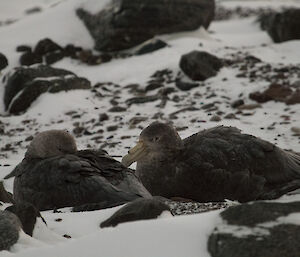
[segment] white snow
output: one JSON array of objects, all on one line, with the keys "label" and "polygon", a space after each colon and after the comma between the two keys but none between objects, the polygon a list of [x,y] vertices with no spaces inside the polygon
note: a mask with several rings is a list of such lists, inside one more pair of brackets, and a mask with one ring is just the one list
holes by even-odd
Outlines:
[{"label": "white snow", "polygon": [[[126,106],[125,100],[134,96],[123,86],[136,83],[144,88],[155,71],[167,68],[176,73],[180,71],[178,65],[181,55],[193,50],[203,50],[208,51],[220,57],[227,57],[238,51],[246,52],[272,64],[300,64],[300,40],[274,44],[266,32],[261,31],[254,17],[243,19],[233,19],[226,21],[214,21],[209,28],[208,33],[202,29],[196,31],[159,36],[171,46],[146,55],[114,60],[98,66],[88,66],[66,57],[52,66],[65,69],[90,80],[93,85],[99,82],[113,82],[121,87],[107,86],[112,92],[98,91],[107,96],[103,98],[97,97],[89,91],[82,90],[41,95],[30,107],[26,113],[16,116],[8,116],[1,100],[0,107],[0,120],[4,125],[5,132],[23,127],[23,131],[13,132],[14,136],[0,136],[0,149],[9,143],[16,147],[16,153],[0,151],[0,179],[10,172],[23,158],[28,142],[24,139],[38,132],[49,129],[66,129],[72,132],[75,121],[83,124],[95,135],[76,138],[79,149],[86,148],[89,143],[94,149],[100,147],[91,138],[96,135],[102,135],[105,141],[118,144],[113,148],[106,148],[111,155],[123,156],[135,142],[141,129],[137,128],[129,129],[129,120],[137,115],[150,118],[140,124],[143,128],[152,121],[151,117],[158,112],[162,112],[165,119],[173,112],[193,104],[199,111],[178,114],[174,124],[179,127],[188,126],[188,129],[178,132],[183,138],[202,129],[220,125],[229,125],[238,127],[244,132],[252,134],[277,144],[281,147],[300,152],[299,138],[292,135],[291,127],[300,127],[300,105],[291,105],[287,111],[285,104],[271,101],[252,111],[255,115],[243,116],[237,120],[223,120],[219,122],[211,122],[209,114],[200,109],[203,104],[220,101],[220,109],[226,113],[233,112],[229,104],[240,97],[240,93],[247,104],[254,103],[247,97],[250,92],[267,88],[268,82],[249,83],[248,79],[236,77],[238,71],[228,67],[223,68],[216,77],[209,79],[205,87],[199,87],[187,92],[175,92],[179,96],[185,96],[184,100],[178,103],[168,101],[165,108],[158,107],[159,101],[140,105],[131,105],[124,113],[108,113],[110,119],[96,128],[88,122],[92,119],[98,119],[100,113],[107,113],[112,104],[108,102],[114,98],[113,92],[120,90],[118,102],[122,106]],[[206,247],[207,237],[220,221],[217,211],[181,217],[166,217],[159,219],[122,224],[114,228],[100,229],[99,224],[121,207],[106,210],[72,214],[68,209],[63,209],[63,213],[52,213],[48,211],[41,213],[49,225],[45,227],[40,220],[32,238],[22,234],[20,240],[9,252],[3,251],[0,256],[61,257],[101,256],[144,257],[209,256]],[[0,0],[0,21],[18,20],[11,24],[0,24],[0,51],[9,58],[9,66],[0,73],[0,98],[3,98],[5,82],[2,80],[4,75],[19,65],[20,54],[15,50],[18,45],[25,44],[32,47],[41,39],[48,37],[63,46],[69,43],[88,49],[93,48],[94,43],[86,28],[75,14],[75,9],[82,6],[94,13],[104,7],[108,1],[66,0]],[[229,1],[219,1],[224,7],[233,8],[237,6],[262,7],[300,6],[300,2],[295,0],[249,1]],[[300,200],[299,195],[284,196],[277,201],[285,202]],[[210,92],[210,87],[220,94],[216,98],[208,99],[202,95]],[[26,15],[24,11],[37,6],[42,8],[41,12]],[[64,113],[75,110],[83,116],[77,120]],[[12,192],[13,178],[4,182],[6,189]],[[106,131],[107,126],[117,124],[121,129],[111,132]],[[290,116],[290,124],[278,124],[284,120],[283,113]],[[278,122],[273,131],[265,129],[274,122]],[[291,216],[288,220],[299,221],[297,217]],[[63,235],[70,235],[71,239],[64,238]],[[124,139],[120,138],[125,135],[131,137]],[[103,134],[96,131],[103,128]],[[226,100],[220,96],[231,98]]]}]

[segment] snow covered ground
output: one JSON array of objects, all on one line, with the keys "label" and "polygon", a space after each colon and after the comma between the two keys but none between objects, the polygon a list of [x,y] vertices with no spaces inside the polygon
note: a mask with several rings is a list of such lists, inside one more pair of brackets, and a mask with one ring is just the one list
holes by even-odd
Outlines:
[{"label": "snow covered ground", "polygon": [[[284,65],[300,65],[300,41],[296,40],[278,44],[274,44],[266,32],[260,29],[255,17],[243,18],[212,22],[208,33],[201,29],[191,32],[159,36],[171,46],[150,54],[119,59],[97,66],[88,66],[70,58],[65,58],[52,66],[66,69],[90,80],[93,86],[99,82],[113,82],[115,85],[106,85],[110,92],[100,91],[105,97],[97,97],[93,92],[80,90],[64,93],[41,95],[25,113],[18,116],[9,116],[5,113],[3,103],[0,102],[0,120],[4,126],[5,134],[0,139],[0,180],[22,160],[28,143],[25,139],[38,132],[49,129],[67,129],[72,132],[75,126],[74,121],[83,125],[92,135],[77,136],[78,149],[83,149],[87,147],[98,148],[107,143],[106,149],[111,155],[123,156],[136,140],[142,128],[152,122],[155,114],[165,120],[170,119],[170,114],[178,110],[192,105],[200,110],[179,113],[173,121],[178,128],[188,127],[179,132],[180,136],[185,137],[200,130],[218,125],[228,125],[235,126],[246,132],[270,141],[284,148],[300,152],[299,137],[293,135],[291,127],[300,127],[300,104],[288,106],[282,103],[272,101],[264,104],[259,108],[250,111],[251,115],[241,115],[236,119],[223,119],[219,122],[209,121],[214,112],[206,112],[201,106],[214,102],[221,111],[227,114],[235,111],[229,106],[233,101],[242,98],[246,104],[255,103],[247,97],[250,92],[266,89],[269,84],[263,80],[250,83],[248,78],[235,77],[240,71],[226,66],[214,77],[206,81],[204,86],[197,87],[187,92],[180,91],[174,92],[181,100],[177,102],[168,100],[165,107],[159,107],[159,101],[138,105],[127,106],[125,101],[134,96],[126,86],[132,84],[139,84],[143,89],[155,71],[166,69],[171,70],[175,77],[180,70],[179,61],[181,55],[193,50],[206,50],[220,57],[228,58],[238,52],[258,57],[264,62],[277,67]],[[42,212],[49,228],[41,226],[35,232],[35,239],[23,236],[10,252],[1,252],[0,256],[118,256],[126,257],[143,256],[173,256],[209,256],[206,247],[207,237],[219,220],[217,211],[200,214],[124,224],[114,228],[100,229],[99,224],[118,208],[84,213],[70,213],[67,209],[62,213]],[[1,78],[19,64],[20,53],[16,53],[16,46],[23,44],[33,46],[41,39],[47,37],[64,46],[69,43],[88,49],[93,48],[93,41],[83,24],[77,17],[74,10],[81,6],[94,10],[102,7],[108,1],[58,0],[1,0],[0,5],[0,51],[7,56],[10,65],[0,73],[0,98],[3,99],[4,83]],[[217,2],[228,9],[238,6],[254,8],[263,7],[300,6],[300,1],[293,0],[251,1],[228,1]],[[126,107],[126,111],[121,113],[109,113],[112,99],[118,100],[120,106]],[[91,119],[98,120],[100,113],[107,113],[110,119],[96,127]],[[137,126],[131,129],[130,120],[137,116],[147,118]],[[101,144],[90,139],[100,134],[99,129],[103,130]],[[65,113],[76,111],[81,117],[75,120]],[[5,182],[5,187],[12,192],[13,178]],[[41,11],[28,14],[24,12],[38,6]],[[117,125],[118,129],[114,131],[107,131],[107,126]],[[13,150],[4,151],[6,144],[10,144]],[[299,76],[290,78],[291,82],[299,80]],[[69,235],[72,239],[67,239],[62,235]],[[174,82],[167,85],[174,88]],[[147,94],[156,94],[156,90]],[[213,93],[217,96],[209,97]],[[289,116],[288,123],[285,116]]]}]

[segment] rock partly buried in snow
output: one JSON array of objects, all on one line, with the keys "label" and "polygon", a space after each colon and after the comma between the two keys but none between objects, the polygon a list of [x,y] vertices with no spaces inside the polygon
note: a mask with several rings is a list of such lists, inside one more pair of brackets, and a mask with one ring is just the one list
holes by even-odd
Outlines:
[{"label": "rock partly buried in snow", "polygon": [[156,51],[165,47],[169,45],[165,42],[159,39],[154,39],[156,40],[151,40],[151,41],[144,44],[134,53],[137,55],[141,55],[150,53]]},{"label": "rock partly buried in snow", "polygon": [[121,223],[133,221],[151,219],[155,219],[165,211],[169,211],[170,213],[170,208],[164,203],[156,199],[138,199],[127,204],[116,212],[109,218],[101,223],[100,226],[101,228],[114,226],[114,227]]},{"label": "rock partly buried in snow", "polygon": [[208,241],[208,249],[212,257],[255,257],[259,256],[268,257],[291,257],[298,256],[300,252],[300,225],[298,217],[300,210],[300,202],[281,203],[261,202],[244,204],[229,208],[221,213],[223,223],[217,226]]},{"label": "rock partly buried in snow", "polygon": [[298,89],[294,90],[290,87],[286,85],[276,84],[271,84],[265,91],[261,92],[254,92],[249,94],[249,98],[256,101],[260,103],[264,103],[272,100],[282,102],[284,102],[289,105],[294,104],[300,103],[300,90]]},{"label": "rock partly buried in snow", "polygon": [[23,53],[20,58],[20,64],[22,65],[29,66],[34,64],[41,63],[43,62],[43,58],[42,56],[30,51]]},{"label": "rock partly buried in snow", "polygon": [[73,73],[66,70],[53,68],[49,66],[41,65],[34,68],[24,68],[26,67],[17,68],[11,76],[10,75],[5,88],[4,99],[5,108],[11,113],[16,114],[25,111],[31,104],[31,103],[43,93],[47,92],[54,93],[62,91],[66,91],[76,89],[87,89],[91,88],[90,83],[87,79],[78,77]]},{"label": "rock partly buried in snow", "polygon": [[115,51],[127,49],[137,45],[151,38],[156,35],[197,29],[201,26],[208,27],[214,16],[215,5],[214,0],[114,0],[98,13],[93,15],[83,9],[78,9],[77,14],[83,21],[87,27],[95,41],[95,49],[103,51]]},{"label": "rock partly buried in snow", "polygon": [[183,91],[187,91],[191,90],[191,89],[199,86],[199,84],[197,83],[186,82],[179,79],[178,78],[175,82],[176,87]]},{"label": "rock partly buried in snow", "polygon": [[19,233],[22,227],[21,223],[17,216],[12,213],[8,211],[4,211],[0,210],[0,251],[4,250],[8,250],[18,241],[19,237]]},{"label": "rock partly buried in snow", "polygon": [[300,39],[300,8],[296,9],[290,9],[275,13],[273,12],[261,15],[259,19],[260,21],[261,28],[267,31],[270,36],[273,40],[273,41],[278,43],[281,42],[296,39]]},{"label": "rock partly buried in snow", "polygon": [[8,64],[8,61],[5,55],[0,52],[0,71],[5,68]]},{"label": "rock partly buried in snow", "polygon": [[203,51],[193,51],[186,54],[181,57],[179,65],[182,70],[187,76],[193,80],[199,81],[203,81],[211,77],[215,76],[220,69],[223,65],[221,60],[217,57],[207,52]]}]

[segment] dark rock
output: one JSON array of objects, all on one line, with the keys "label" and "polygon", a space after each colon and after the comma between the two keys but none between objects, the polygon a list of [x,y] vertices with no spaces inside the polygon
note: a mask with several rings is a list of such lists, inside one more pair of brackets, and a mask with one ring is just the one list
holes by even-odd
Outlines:
[{"label": "dark rock", "polygon": [[213,18],[215,5],[214,0],[124,0],[115,0],[110,3],[101,11],[94,15],[82,9],[77,9],[77,15],[82,19],[95,41],[95,49],[102,51],[116,51],[130,48],[139,44],[159,34],[163,34],[189,30],[195,30],[201,26],[208,27]]},{"label": "dark rock", "polygon": [[239,108],[237,109],[242,110],[252,110],[257,108],[261,108],[263,106],[260,104],[244,104],[237,107]]},{"label": "dark rock", "polygon": [[17,216],[10,212],[0,210],[0,251],[4,250],[8,250],[18,241],[19,237],[19,233],[21,229],[22,226],[20,221]]},{"label": "dark rock", "polygon": [[5,55],[0,52],[0,71],[6,67],[8,66],[8,61]]},{"label": "dark rock", "polygon": [[193,51],[191,52],[186,54],[181,57],[179,65],[186,75],[193,80],[198,80],[203,81],[211,77],[215,76],[220,69],[223,65],[221,60],[217,57],[206,52],[202,51]]},{"label": "dark rock", "polygon": [[296,9],[288,9],[281,12],[271,12],[263,14],[259,17],[260,24],[262,29],[266,30],[275,43],[296,39],[300,39],[300,8]]},{"label": "dark rock", "polygon": [[81,47],[77,47],[72,44],[69,44],[65,46],[64,51],[65,56],[68,56],[73,58],[77,58],[77,53],[83,50]]},{"label": "dark rock", "polygon": [[156,40],[152,40],[152,41],[145,44],[138,50],[137,50],[135,54],[137,55],[141,55],[150,53],[163,48],[169,45],[165,42],[159,39],[154,39]]},{"label": "dark rock", "polygon": [[77,126],[73,129],[73,133],[76,135],[78,135],[82,134],[85,129],[84,127]]},{"label": "dark rock", "polygon": [[109,116],[105,113],[103,113],[99,115],[99,121],[104,121],[109,119]]},{"label": "dark rock", "polygon": [[154,199],[138,199],[127,204],[116,212],[109,218],[101,223],[100,226],[101,228],[108,227],[114,227],[121,223],[140,220],[154,219],[158,217],[163,211],[170,211],[169,206],[162,202],[158,200]]},{"label": "dark rock", "polygon": [[39,7],[35,7],[28,9],[24,12],[26,12],[26,14],[31,14],[39,12],[40,12],[43,10]]},{"label": "dark rock", "polygon": [[24,45],[19,45],[18,47],[17,45],[16,51],[19,52],[31,52],[32,51],[30,46]]},{"label": "dark rock", "polygon": [[128,105],[136,104],[140,104],[144,103],[151,102],[155,101],[159,99],[159,96],[157,95],[152,95],[148,96],[134,97],[133,98],[127,99],[126,102]]},{"label": "dark rock", "polygon": [[278,101],[284,102],[288,96],[291,96],[293,92],[292,89],[287,86],[282,85],[278,84],[271,84],[268,89],[261,93],[259,92],[250,93],[249,98],[256,101],[260,103],[262,103],[273,100]]},{"label": "dark rock", "polygon": [[202,105],[201,109],[205,110],[212,109],[210,108],[215,107],[215,103],[210,103]]},{"label": "dark rock", "polygon": [[235,101],[231,104],[232,109],[233,108],[236,108],[244,104],[244,100],[240,99],[239,99]]},{"label": "dark rock", "polygon": [[149,118],[145,117],[136,116],[136,117],[131,118],[129,121],[129,128],[131,129],[135,128],[138,123],[139,125],[139,123],[147,120]]},{"label": "dark rock", "polygon": [[[66,70],[53,68],[45,65],[41,65],[34,68],[17,68],[14,72],[9,78],[6,85],[4,95],[4,100],[5,108],[11,113],[17,114],[26,110],[37,97],[41,94],[45,92],[55,93],[61,91],[66,91],[74,89],[90,89],[90,82],[83,78],[78,77],[71,72]],[[47,79],[47,78],[51,77],[51,80]]]},{"label": "dark rock", "polygon": [[234,115],[236,114],[230,113],[224,116],[225,119],[236,119],[238,118]]},{"label": "dark rock", "polygon": [[60,51],[55,51],[57,52],[51,52],[47,54],[46,53],[45,60],[47,65],[50,65],[64,58],[65,57],[64,53]]},{"label": "dark rock", "polygon": [[107,129],[108,132],[114,131],[118,129],[118,125],[110,125],[112,126],[108,126]]},{"label": "dark rock", "polygon": [[22,56],[21,54],[20,60],[20,64],[23,65],[29,66],[35,64],[44,62],[43,61],[43,60],[42,56],[32,52],[25,52]]},{"label": "dark rock", "polygon": [[208,250],[212,257],[255,257],[259,256],[270,257],[295,257],[299,255],[300,249],[299,241],[300,239],[300,226],[291,222],[285,222],[280,220],[286,218],[286,216],[300,212],[300,202],[281,203],[269,202],[254,202],[256,203],[244,204],[229,208],[221,213],[223,223],[217,226],[209,238],[208,243]]},{"label": "dark rock", "polygon": [[127,110],[126,108],[119,106],[114,106],[107,111],[112,112],[123,112]]},{"label": "dark rock", "polygon": [[217,115],[213,115],[210,120],[211,121],[217,122],[221,121],[221,117]]},{"label": "dark rock", "polygon": [[185,82],[181,80],[176,80],[175,84],[177,88],[178,88],[183,91],[187,91],[191,90],[191,89],[199,86],[199,83],[195,83]]},{"label": "dark rock", "polygon": [[112,58],[112,56],[108,54],[94,55],[91,50],[81,50],[78,55],[78,59],[82,61],[84,63],[86,63],[90,65],[97,65],[102,63],[109,62]]},{"label": "dark rock", "polygon": [[39,55],[44,55],[48,53],[58,51],[58,50],[61,51],[63,50],[61,46],[54,42],[50,39],[49,38],[45,38],[45,39],[39,41],[36,46],[34,50],[34,54],[35,53]]},{"label": "dark rock", "polygon": [[300,103],[300,89],[297,89],[293,94],[286,99],[286,104],[290,105]]},{"label": "dark rock", "polygon": [[158,88],[160,88],[164,86],[162,83],[156,82],[151,82],[146,86],[145,90],[146,92],[154,90]]}]

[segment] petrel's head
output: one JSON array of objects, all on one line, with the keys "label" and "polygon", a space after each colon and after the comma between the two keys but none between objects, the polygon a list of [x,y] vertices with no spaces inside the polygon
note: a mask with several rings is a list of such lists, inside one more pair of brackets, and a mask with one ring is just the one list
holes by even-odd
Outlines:
[{"label": "petrel's head", "polygon": [[35,136],[29,146],[25,156],[26,159],[45,158],[72,153],[76,153],[77,149],[76,143],[74,137],[66,131],[62,130],[49,130],[40,133]]},{"label": "petrel's head", "polygon": [[139,137],[139,140],[136,146],[130,149],[127,155],[123,157],[122,162],[126,167],[130,166],[133,162],[141,160],[149,155],[167,155],[171,154],[175,152],[182,147],[182,141],[176,130],[172,125],[165,123],[158,122],[154,122],[151,124],[142,131]]}]

